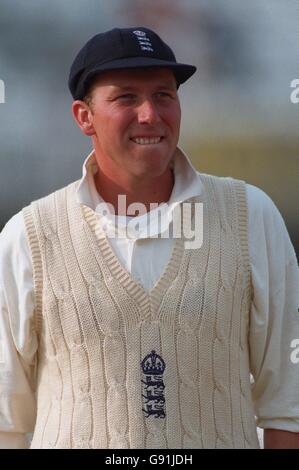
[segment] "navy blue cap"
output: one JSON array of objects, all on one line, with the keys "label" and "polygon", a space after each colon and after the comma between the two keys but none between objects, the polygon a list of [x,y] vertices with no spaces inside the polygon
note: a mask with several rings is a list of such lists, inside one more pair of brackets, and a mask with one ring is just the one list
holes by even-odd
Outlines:
[{"label": "navy blue cap", "polygon": [[97,34],[88,41],[79,52],[75,58],[70,70],[68,85],[74,99],[83,99],[85,95],[93,77],[103,71],[140,68],[145,68],[160,67],[172,69],[178,86],[192,76],[196,70],[196,66],[180,63],[178,63],[172,50],[154,31],[144,27],[135,27],[133,28],[115,28],[106,32]]}]

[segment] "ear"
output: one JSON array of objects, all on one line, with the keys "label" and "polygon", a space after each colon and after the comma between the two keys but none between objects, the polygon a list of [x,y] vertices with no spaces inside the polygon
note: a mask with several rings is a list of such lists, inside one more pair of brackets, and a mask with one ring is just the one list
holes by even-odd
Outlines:
[{"label": "ear", "polygon": [[91,110],[89,106],[83,101],[79,100],[75,100],[72,105],[72,112],[73,116],[79,127],[84,134],[88,136],[91,136],[95,134],[95,131],[93,125],[93,115]]}]

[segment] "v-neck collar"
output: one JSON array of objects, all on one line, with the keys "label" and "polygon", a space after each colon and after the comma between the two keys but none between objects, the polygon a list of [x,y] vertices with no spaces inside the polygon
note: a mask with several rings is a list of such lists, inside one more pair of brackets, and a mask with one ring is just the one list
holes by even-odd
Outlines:
[{"label": "v-neck collar", "polygon": [[112,249],[110,244],[99,222],[100,216],[88,206],[82,205],[83,216],[88,224],[96,239],[104,260],[112,276],[126,289],[129,294],[140,306],[145,316],[151,311],[157,315],[163,296],[177,275],[180,267],[184,251],[184,238],[175,238],[170,258],[161,275],[152,288],[148,291],[138,282],[132,276],[122,265]]}]

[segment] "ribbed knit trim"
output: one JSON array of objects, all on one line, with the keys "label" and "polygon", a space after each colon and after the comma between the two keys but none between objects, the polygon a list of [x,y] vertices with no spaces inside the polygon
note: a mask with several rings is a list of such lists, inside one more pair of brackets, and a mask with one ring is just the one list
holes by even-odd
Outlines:
[{"label": "ribbed knit trim", "polygon": [[[217,177],[213,175],[201,174],[201,176],[203,183],[208,185],[208,187],[218,187],[219,181],[225,182],[230,185],[235,205],[237,217],[236,223],[239,236],[239,247],[241,260],[244,271],[244,276],[246,291],[246,295],[245,302],[250,302],[252,289],[251,280],[251,271],[249,254],[248,243],[248,214],[247,203],[246,184],[244,181],[235,179],[230,177]],[[222,223],[225,212],[225,206],[224,201],[218,197],[216,206]],[[231,214],[236,214],[233,210]],[[219,210],[221,206],[221,210]]]},{"label": "ribbed knit trim", "polygon": [[252,294],[251,273],[250,261],[248,243],[248,218],[247,201],[246,186],[244,181],[238,180],[233,180],[237,200],[238,222],[240,245],[243,264],[244,271],[244,275],[246,286],[246,290],[247,296],[246,301],[250,302]]},{"label": "ribbed knit trim", "polygon": [[140,304],[142,319],[146,319],[150,313],[150,306],[153,307],[152,311],[157,313],[162,297],[177,275],[179,270],[180,264],[184,250],[184,240],[181,238],[175,238],[171,256],[168,263],[159,279],[151,290],[147,292],[142,285],[135,281],[132,277],[121,264],[112,249],[102,229],[101,225],[98,221],[99,215],[86,205],[82,205],[83,215],[93,233],[96,237],[103,256],[108,266],[112,276],[116,278],[133,298]]},{"label": "ribbed knit trim", "polygon": [[38,240],[34,224],[34,221],[32,211],[32,206],[26,206],[22,211],[24,219],[27,236],[28,241],[31,254],[33,269],[34,297],[35,295],[35,316],[34,314],[36,332],[39,336],[41,330],[42,320],[42,300],[43,278],[43,274],[41,254]]}]

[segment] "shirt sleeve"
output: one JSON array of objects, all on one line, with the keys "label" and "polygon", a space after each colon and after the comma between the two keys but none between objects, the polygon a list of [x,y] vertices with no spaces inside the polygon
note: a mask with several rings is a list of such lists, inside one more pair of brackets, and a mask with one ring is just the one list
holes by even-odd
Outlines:
[{"label": "shirt sleeve", "polygon": [[272,200],[262,190],[247,184],[249,235],[249,252],[252,272],[253,300],[251,310],[249,339],[251,372],[253,376],[252,393],[257,419],[257,426],[264,428],[271,428],[295,432],[299,432],[299,363],[292,362],[292,356],[294,340],[298,340],[299,346],[299,275],[297,259],[283,219]]},{"label": "shirt sleeve", "polygon": [[25,233],[25,227],[22,213],[18,212],[6,225],[0,235],[0,448],[27,448],[29,444],[27,433],[33,433],[36,414],[35,383],[37,340],[34,324],[34,293],[32,267],[30,253]]}]

